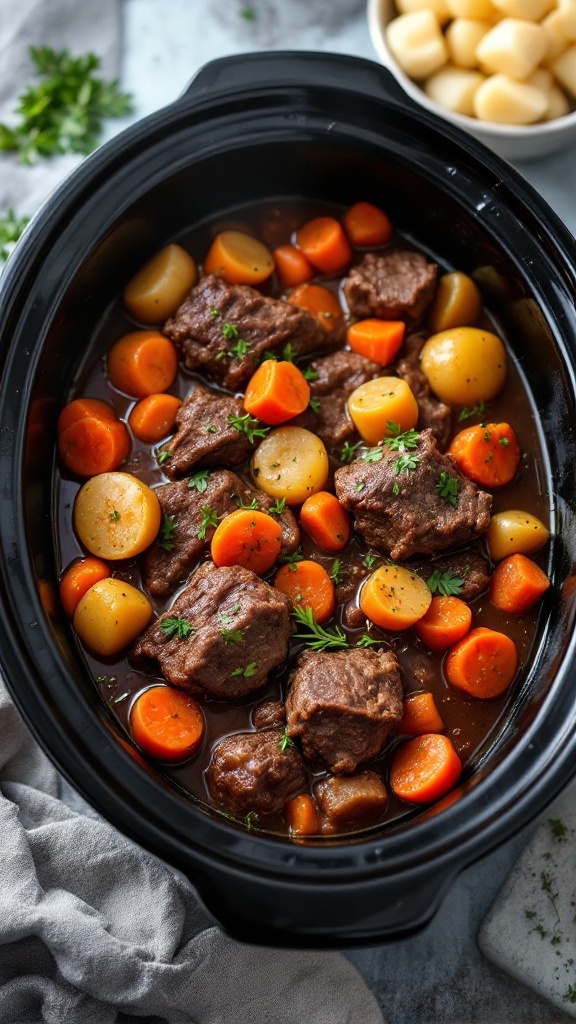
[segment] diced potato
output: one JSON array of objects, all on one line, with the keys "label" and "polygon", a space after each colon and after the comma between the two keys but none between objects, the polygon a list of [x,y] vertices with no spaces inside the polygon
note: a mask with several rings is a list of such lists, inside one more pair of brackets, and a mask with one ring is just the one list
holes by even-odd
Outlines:
[{"label": "diced potato", "polygon": [[526,84],[531,85],[545,93],[548,93],[552,87],[553,83],[553,77],[551,71],[544,67],[538,67],[526,80]]},{"label": "diced potato", "polygon": [[94,476],[81,487],[75,499],[73,515],[75,528],[80,540],[91,553],[105,559],[112,560],[131,558],[145,550],[157,536],[161,520],[161,508],[156,494],[143,482],[131,474],[120,472],[110,472]]},{"label": "diced potato", "polygon": [[325,446],[320,438],[306,429],[294,426],[282,426],[273,431],[260,443],[251,460],[251,475],[256,486],[272,497],[279,499],[285,498],[287,505],[301,505],[307,497],[325,488],[329,471],[329,462]]},{"label": "diced potato", "polygon": [[524,19],[539,22],[555,5],[555,0],[492,0],[493,6],[507,17]]},{"label": "diced potato", "polygon": [[390,433],[388,424],[391,422],[399,425],[401,433],[416,426],[418,418],[418,406],[414,395],[406,381],[398,377],[380,377],[362,384],[352,392],[348,399],[348,411],[355,426],[362,438],[367,444],[375,445]]},{"label": "diced potato", "polygon": [[576,97],[576,44],[573,44],[553,61],[550,66],[553,73],[560,84],[572,97]]},{"label": "diced potato", "polygon": [[446,0],[448,6],[454,18],[467,18],[477,20],[489,20],[493,17],[495,10],[492,0]]},{"label": "diced potato", "polygon": [[425,81],[424,88],[427,95],[439,105],[453,112],[467,116],[474,116],[474,96],[478,88],[486,78],[481,72],[470,71],[451,65],[446,65]]},{"label": "diced potato", "polygon": [[430,10],[434,12],[438,20],[439,24],[443,25],[452,17],[446,0],[396,0],[396,8],[400,14],[405,14],[424,9]]},{"label": "diced potato", "polygon": [[479,289],[469,276],[459,271],[454,271],[440,277],[435,297],[428,311],[428,321],[432,331],[436,333],[452,328],[466,326],[472,324],[480,314],[482,301]]},{"label": "diced potato", "polygon": [[527,555],[535,552],[542,548],[548,540],[550,535],[546,526],[536,517],[527,512],[516,510],[510,510],[495,514],[491,519],[486,535],[487,542],[491,557],[495,562],[511,555],[519,553]]},{"label": "diced potato", "polygon": [[476,50],[481,40],[492,27],[491,22],[466,18],[455,18],[446,30],[445,37],[450,59],[453,63],[459,67],[471,70],[477,69],[478,65]]},{"label": "diced potato", "polygon": [[570,105],[564,92],[558,86],[553,85],[549,92],[549,103],[547,112],[545,116],[547,121],[564,116],[570,112]]},{"label": "diced potato", "polygon": [[542,60],[547,50],[547,37],[541,26],[529,21],[509,18],[505,18],[484,35],[477,47],[477,56],[481,69],[494,73],[501,73],[512,79],[523,80],[531,74]]},{"label": "diced potato", "polygon": [[155,325],[161,323],[178,308],[189,291],[197,281],[198,274],[196,264],[190,255],[180,245],[170,244],[161,250],[135,275],[126,287],[124,293],[124,302],[129,312],[141,323]]},{"label": "diced potato", "polygon": [[364,771],[353,775],[343,776],[329,776],[315,785],[315,797],[323,813],[333,824],[344,827],[353,825],[378,814],[384,807],[387,801],[387,792],[382,778],[373,771]]},{"label": "diced potato", "polygon": [[548,64],[557,58],[568,47],[568,41],[564,16],[560,8],[552,11],[549,15],[542,20],[541,26],[545,34],[547,45],[546,52],[543,59]]},{"label": "diced potato", "polygon": [[548,97],[539,89],[524,82],[517,81],[503,74],[489,76],[475,93],[474,108],[476,116],[483,120],[496,123],[523,125],[535,123],[545,117],[548,107]]},{"label": "diced potato", "polygon": [[558,0],[557,5],[558,12],[561,16],[561,23],[567,40],[570,42],[576,41],[576,0]]},{"label": "diced potato", "polygon": [[433,11],[428,8],[399,16],[391,21],[387,27],[386,36],[390,50],[400,66],[413,79],[425,79],[439,69],[447,61],[448,53],[438,20]]},{"label": "diced potato", "polygon": [[493,332],[471,327],[458,327],[432,335],[424,344],[421,355],[421,367],[427,378],[432,389],[441,400],[449,404],[464,406],[474,405],[481,401],[491,401],[503,387],[506,377],[506,353],[502,342]]},{"label": "diced potato", "polygon": [[75,613],[73,623],[75,631],[83,642],[96,654],[107,657],[116,654],[131,643],[148,625],[153,611],[150,601],[142,592],[130,584],[115,578],[107,578],[93,585],[80,600]]}]

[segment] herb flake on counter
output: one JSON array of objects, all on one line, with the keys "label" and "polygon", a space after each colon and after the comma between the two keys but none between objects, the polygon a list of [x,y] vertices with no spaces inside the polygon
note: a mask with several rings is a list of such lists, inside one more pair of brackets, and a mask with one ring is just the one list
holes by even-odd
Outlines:
[{"label": "herb flake on counter", "polygon": [[433,595],[438,594],[442,596],[456,596],[460,594],[463,588],[465,581],[466,569],[463,576],[458,576],[447,571],[442,573],[436,568],[426,582],[428,587]]},{"label": "herb flake on counter", "polygon": [[348,649],[350,645],[343,631],[337,626],[324,628],[318,624],[310,607],[304,608],[296,604],[293,610],[293,615],[297,622],[305,631],[295,633],[295,638],[303,640],[311,650],[320,651],[344,649]]},{"label": "herb flake on counter", "polygon": [[201,509],[203,518],[201,525],[197,533],[197,537],[201,540],[205,540],[208,527],[218,527],[219,517],[215,510],[211,509],[211,507],[207,505],[203,505]]},{"label": "herb flake on counter", "polygon": [[563,842],[567,839],[568,831],[567,827],[561,819],[548,819],[548,823],[552,837],[557,842]]},{"label": "herb flake on counter", "polygon": [[171,639],[176,637],[183,640],[196,631],[196,628],[185,619],[180,617],[176,618],[170,617],[160,621],[160,627],[166,635],[167,639]]},{"label": "herb flake on counter", "polygon": [[18,240],[29,222],[30,218],[26,216],[18,218],[13,209],[9,209],[6,213],[0,216],[0,265],[7,261]]},{"label": "herb flake on counter", "polygon": [[204,493],[207,489],[210,472],[208,469],[204,469],[197,472],[190,477],[187,485],[189,489],[195,489],[200,493]]},{"label": "herb flake on counter", "polygon": [[255,438],[265,438],[270,431],[270,427],[263,426],[259,420],[247,413],[241,416],[230,416],[228,420],[229,424],[235,429],[246,434],[250,444],[254,443]]},{"label": "herb flake on counter", "polygon": [[160,539],[158,542],[158,546],[169,552],[174,549],[174,535],[176,528],[176,515],[164,513],[163,519],[160,530]]}]

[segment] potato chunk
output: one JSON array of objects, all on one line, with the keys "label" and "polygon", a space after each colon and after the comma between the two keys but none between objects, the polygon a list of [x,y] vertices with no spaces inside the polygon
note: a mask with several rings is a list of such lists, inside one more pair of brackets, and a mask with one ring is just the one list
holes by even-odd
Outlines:
[{"label": "potato chunk", "polygon": [[91,553],[105,559],[114,560],[131,558],[145,550],[155,538],[160,528],[161,508],[156,494],[143,482],[131,474],[120,472],[110,472],[94,476],[83,485],[75,499],[73,515],[75,528],[80,540]]},{"label": "potato chunk", "polygon": [[546,34],[541,26],[529,21],[519,19],[505,18],[483,36],[477,48],[477,57],[482,69],[494,73],[501,73],[513,79],[522,80],[526,78],[534,71],[545,55],[547,48]]},{"label": "potato chunk", "polygon": [[507,17],[515,18],[539,22],[555,5],[555,0],[492,0],[493,5],[497,10]]},{"label": "potato chunk", "polygon": [[469,276],[459,271],[454,271],[441,276],[438,283],[437,293],[428,312],[428,322],[433,332],[438,332],[457,327],[463,327],[474,323],[480,314],[482,301],[479,289]]},{"label": "potato chunk", "polygon": [[308,430],[295,426],[283,426],[273,431],[263,440],[254,453],[251,463],[251,474],[255,485],[269,495],[280,500],[285,498],[287,505],[298,505],[303,503],[306,498],[324,488],[328,479],[329,463],[325,446],[320,438]]},{"label": "potato chunk", "polygon": [[413,79],[424,79],[439,69],[448,60],[448,52],[437,17],[432,10],[424,9],[400,16],[389,23],[386,33],[387,41],[391,51],[401,68]]},{"label": "potato chunk", "polygon": [[131,279],[124,292],[124,302],[129,312],[139,321],[145,324],[157,325],[161,323],[177,309],[197,280],[198,275],[196,264],[190,255],[179,245],[169,244],[161,250]]},{"label": "potato chunk", "polygon": [[351,418],[362,439],[368,444],[375,445],[389,433],[389,422],[398,424],[401,433],[416,426],[419,413],[415,396],[406,381],[398,377],[380,377],[362,384],[352,392],[348,399],[347,407]]},{"label": "potato chunk", "polygon": [[446,0],[451,13],[454,18],[468,18],[478,20],[490,20],[496,12],[491,0]]},{"label": "potato chunk", "polygon": [[551,69],[557,80],[567,91],[571,96],[576,97],[576,44],[573,44],[551,63]]},{"label": "potato chunk", "polygon": [[477,117],[483,120],[495,123],[525,125],[534,123],[545,117],[548,107],[548,98],[542,90],[524,82],[520,82],[503,74],[489,76],[477,90],[474,96],[474,110]]},{"label": "potato chunk", "polygon": [[152,605],[146,596],[138,589],[122,580],[114,578],[107,578],[93,585],[80,600],[75,613],[73,623],[75,631],[83,642],[96,654],[107,657],[117,653],[133,641],[147,626],[152,614]]},{"label": "potato chunk", "polygon": [[465,406],[493,399],[504,385],[506,376],[506,353],[502,342],[493,332],[471,327],[460,327],[441,332],[430,337],[422,348],[421,366],[433,391],[444,403]]},{"label": "potato chunk", "polygon": [[315,796],[322,811],[330,823],[342,827],[350,827],[378,814],[384,807],[387,801],[387,792],[381,777],[372,771],[364,771],[354,775],[344,776],[329,776],[315,785]]},{"label": "potato chunk", "polygon": [[519,553],[527,555],[540,550],[546,543],[550,536],[548,528],[534,515],[519,510],[509,510],[496,514],[492,517],[486,534],[486,538],[491,557],[495,562],[511,555]]},{"label": "potato chunk", "polygon": [[547,45],[544,61],[548,64],[561,54],[567,47],[569,42],[566,23],[566,16],[559,8],[553,11],[541,21],[541,26],[545,34]]},{"label": "potato chunk", "polygon": [[451,13],[446,0],[396,0],[396,8],[400,14],[406,14],[425,9],[433,11],[441,25],[445,24],[451,17]]},{"label": "potato chunk", "polygon": [[481,40],[492,27],[491,22],[466,18],[455,18],[446,30],[445,37],[451,61],[459,67],[471,70],[477,70],[478,64],[476,53],[477,48]]},{"label": "potato chunk", "polygon": [[478,88],[485,81],[485,76],[479,72],[465,70],[451,65],[446,65],[427,80],[424,86],[426,94],[435,102],[446,109],[467,116],[474,116],[474,97]]}]

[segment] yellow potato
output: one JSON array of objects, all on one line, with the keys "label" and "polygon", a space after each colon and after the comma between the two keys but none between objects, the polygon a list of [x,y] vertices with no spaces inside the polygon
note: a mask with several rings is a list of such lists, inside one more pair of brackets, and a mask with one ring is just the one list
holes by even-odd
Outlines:
[{"label": "yellow potato", "polygon": [[449,404],[465,406],[493,399],[503,387],[506,377],[506,355],[503,343],[495,334],[482,329],[470,327],[457,327],[431,336],[422,348],[421,367],[426,376],[433,391],[441,400]]},{"label": "yellow potato", "polygon": [[445,39],[447,44],[450,57],[454,64],[462,68],[472,70],[477,68],[476,48],[483,37],[492,27],[491,22],[478,20],[470,18],[455,18],[448,27],[445,34]]},{"label": "yellow potato", "polygon": [[367,444],[375,445],[390,433],[388,422],[399,424],[401,433],[416,426],[419,414],[417,402],[408,384],[400,377],[380,377],[363,384],[353,391],[348,400],[348,411],[355,426],[362,438]]},{"label": "yellow potato", "polygon": [[132,279],[126,287],[124,293],[124,302],[129,312],[141,323],[155,325],[161,323],[177,309],[198,278],[197,268],[193,259],[183,248],[176,244],[169,244],[157,253]]},{"label": "yellow potato", "polygon": [[272,497],[279,499],[285,498],[287,505],[299,505],[308,497],[324,488],[328,479],[329,463],[326,449],[320,438],[306,429],[294,426],[283,426],[272,431],[261,443],[254,453],[251,462],[251,474],[256,486]]},{"label": "yellow potato", "polygon": [[147,485],[129,473],[111,472],[94,476],[83,485],[76,496],[73,515],[75,528],[80,540],[91,553],[108,560],[131,558],[145,550],[155,538],[160,528],[161,508],[157,496]]},{"label": "yellow potato", "polygon": [[476,52],[481,69],[490,73],[501,74],[516,80],[523,80],[533,72],[544,57],[547,50],[547,38],[544,29],[534,22],[512,18],[505,18],[484,35],[478,44]]},{"label": "yellow potato", "polygon": [[522,82],[503,74],[495,74],[488,77],[478,88],[474,96],[474,112],[479,119],[495,123],[523,125],[535,123],[545,117],[548,107],[548,97],[542,90],[526,82]]},{"label": "yellow potato", "polygon": [[425,92],[434,102],[447,109],[466,116],[473,116],[474,110],[474,97],[477,90],[484,80],[484,76],[480,72],[467,70],[447,63],[444,67],[428,78],[424,85]]},{"label": "yellow potato", "polygon": [[496,12],[491,0],[446,0],[451,13],[454,18],[467,18],[475,20],[482,20],[492,18]]},{"label": "yellow potato", "polygon": [[131,643],[145,628],[149,623],[153,609],[150,601],[142,592],[130,584],[115,578],[108,578],[95,583],[81,599],[76,609],[73,621],[74,629],[82,641],[95,653],[102,656],[114,655]]},{"label": "yellow potato", "polygon": [[495,7],[507,17],[523,19],[539,22],[555,5],[555,0],[492,0]]},{"label": "yellow potato", "polygon": [[565,51],[552,62],[550,66],[553,73],[559,83],[571,96],[576,98],[576,42],[568,47]]},{"label": "yellow potato", "polygon": [[413,79],[424,79],[439,69],[448,59],[448,51],[435,13],[428,8],[401,15],[390,22],[386,31],[387,42],[391,52],[402,69]]},{"label": "yellow potato", "polygon": [[428,319],[431,329],[435,332],[444,331],[451,328],[465,326],[474,322],[480,314],[481,308],[481,295],[475,283],[464,273],[455,271],[444,275],[440,277],[436,294],[428,313]]},{"label": "yellow potato", "polygon": [[446,0],[396,0],[396,7],[400,15],[424,9],[432,10],[437,18],[439,23],[443,24],[450,19],[451,15]]},{"label": "yellow potato", "polygon": [[486,535],[487,542],[490,554],[494,561],[498,561],[508,556],[518,553],[526,555],[539,550],[548,541],[550,534],[546,526],[536,517],[527,512],[516,510],[510,510],[495,514],[491,519]]}]

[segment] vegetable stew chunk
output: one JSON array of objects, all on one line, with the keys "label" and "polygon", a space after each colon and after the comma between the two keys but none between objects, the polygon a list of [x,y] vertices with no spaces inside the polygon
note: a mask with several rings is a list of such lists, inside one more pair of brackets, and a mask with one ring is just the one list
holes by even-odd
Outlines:
[{"label": "vegetable stew chunk", "polygon": [[290,682],[286,706],[289,737],[300,737],[305,757],[325,764],[336,774],[351,772],[360,764],[380,754],[392,727],[401,720],[403,709],[400,668],[393,652],[356,648],[332,653],[310,651],[302,655]]},{"label": "vegetable stew chunk", "polygon": [[421,320],[435,293],[439,266],[428,261],[421,253],[411,250],[389,249],[382,253],[367,253],[359,264],[352,268],[343,286],[351,315],[359,319],[371,317],[394,320],[404,320],[408,323],[416,323]]},{"label": "vegetable stew chunk", "polygon": [[375,772],[367,770],[348,776],[330,776],[317,783],[314,790],[317,801],[326,820],[335,830],[351,828],[375,817],[383,810],[387,802],[387,792],[382,778]]},{"label": "vegetable stew chunk", "polygon": [[413,448],[403,454],[386,446],[368,451],[368,461],[362,458],[335,471],[335,492],[345,508],[355,516],[355,528],[369,544],[389,555],[395,561],[403,561],[415,554],[432,555],[464,545],[485,532],[490,521],[491,495],[482,491],[460,472],[452,457],[439,452],[432,432],[428,429],[419,434]]},{"label": "vegetable stew chunk", "polygon": [[307,787],[306,773],[299,753],[295,747],[286,744],[284,731],[280,729],[269,729],[251,733],[236,733],[220,741],[214,748],[212,759],[207,771],[207,782],[212,797],[230,811],[240,816],[252,813],[264,816],[279,814],[287,801],[305,791]]},{"label": "vegetable stew chunk", "polygon": [[[326,346],[328,336],[317,320],[304,310],[284,301],[264,296],[258,291],[248,285],[229,285],[215,275],[207,275],[194,287],[173,317],[169,318],[164,325],[164,332],[181,351],[186,367],[192,370],[201,369],[225,387],[233,391],[242,390],[260,363],[265,351],[271,351],[280,358],[286,345],[291,344],[293,355],[303,355]],[[338,344],[339,338],[330,337],[330,344]]]},{"label": "vegetable stew chunk", "polygon": [[317,405],[318,413],[311,411],[304,414],[306,422],[302,424],[322,438],[328,448],[338,448],[355,435],[355,428],[347,412],[346,403],[349,396],[360,385],[378,376],[381,370],[377,364],[354,352],[341,350],[313,361],[310,368],[319,376],[310,383],[311,401]]},{"label": "vegetable stew chunk", "polygon": [[452,411],[450,406],[437,399],[432,393],[426,376],[420,367],[419,360],[423,339],[417,336],[412,336],[407,342],[405,355],[398,362],[396,366],[396,372],[409,386],[417,401],[419,416],[417,425],[419,430],[431,429],[437,441],[439,448],[444,451],[450,442],[452,430]]},{"label": "vegetable stew chunk", "polygon": [[162,448],[161,463],[166,475],[174,479],[189,474],[193,468],[220,466],[236,467],[246,462],[257,441],[250,441],[246,432],[233,426],[230,421],[234,417],[238,422],[245,412],[241,399],[218,393],[197,385],[181,405],[176,417],[177,432]]},{"label": "vegetable stew chunk", "polygon": [[[224,469],[211,470],[205,469],[193,474],[190,478],[160,486],[154,492],[160,501],[163,517],[160,532],[154,544],[148,548],[143,557],[143,567],[146,585],[150,595],[162,597],[170,593],[178,584],[183,583],[209,546],[217,524],[222,517],[244,506],[251,506],[266,511],[273,505],[272,499],[260,491],[245,484],[235,473]],[[299,545],[300,532],[294,514],[286,507],[277,518],[282,530],[282,554],[291,554]]]},{"label": "vegetable stew chunk", "polygon": [[215,567],[212,563],[206,563],[197,570],[188,586],[169,609],[138,639],[132,651],[132,660],[137,663],[156,662],[167,681],[191,693],[201,693],[219,698],[237,698],[258,689],[267,681],[268,673],[286,659],[291,631],[289,600],[249,570],[236,566]]}]

